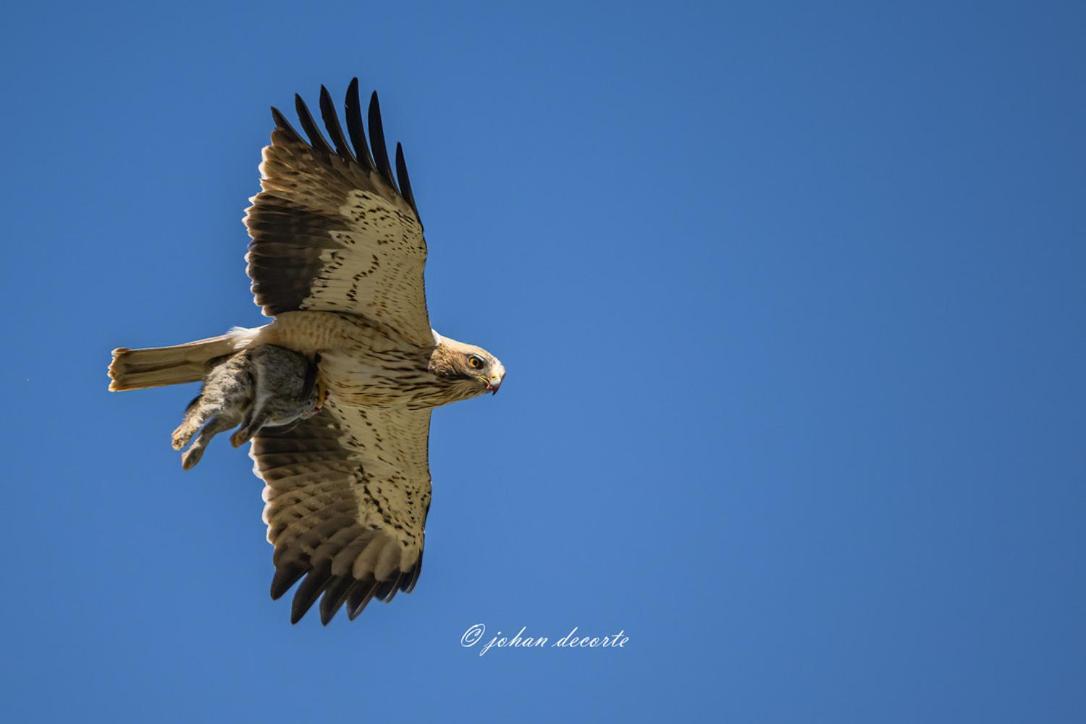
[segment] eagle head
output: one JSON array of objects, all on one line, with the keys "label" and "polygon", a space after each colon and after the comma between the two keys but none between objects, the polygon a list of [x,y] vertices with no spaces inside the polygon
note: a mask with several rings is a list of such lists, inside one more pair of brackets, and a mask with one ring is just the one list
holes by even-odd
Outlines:
[{"label": "eagle head", "polygon": [[434,335],[436,344],[430,356],[429,371],[450,387],[451,399],[464,399],[488,392],[496,394],[500,387],[505,375],[505,368],[497,358],[483,348],[443,337],[435,332]]}]

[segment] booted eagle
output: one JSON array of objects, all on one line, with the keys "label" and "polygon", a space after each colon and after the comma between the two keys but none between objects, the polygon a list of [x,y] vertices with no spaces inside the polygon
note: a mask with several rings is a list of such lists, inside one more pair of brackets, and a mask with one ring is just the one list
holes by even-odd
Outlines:
[{"label": "booted eagle", "polygon": [[297,622],[320,597],[320,618],[326,625],[343,605],[354,620],[373,597],[388,602],[399,591],[411,592],[421,573],[425,524],[431,498],[428,443],[431,408],[498,390],[506,371],[500,361],[484,349],[444,337],[431,329],[425,300],[424,269],[427,249],[401,146],[395,146],[395,174],[386,145],[377,94],[371,95],[365,126],[357,79],[349,84],[344,105],[345,131],[328,90],[322,86],[319,107],[327,138],[299,95],[294,98],[303,137],[275,107],[271,144],[262,149],[261,188],[243,218],[251,240],[246,258],[254,301],[272,321],[262,327],[169,347],[113,350],[110,390],[128,390],[199,381],[214,361],[247,348],[275,344],[319,361],[318,382],[325,397],[319,413],[290,428],[267,428],[255,434],[250,449],[255,474],[263,480],[267,537],[274,547],[271,595],[276,600],[297,583],[290,620]]}]

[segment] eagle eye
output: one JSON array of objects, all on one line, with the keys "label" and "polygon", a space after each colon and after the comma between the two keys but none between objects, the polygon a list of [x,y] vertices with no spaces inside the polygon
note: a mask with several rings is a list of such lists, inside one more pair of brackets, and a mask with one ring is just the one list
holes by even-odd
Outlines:
[{"label": "eagle eye", "polygon": [[482,369],[485,365],[485,361],[478,355],[473,354],[468,356],[468,361],[469,367],[475,370]]}]

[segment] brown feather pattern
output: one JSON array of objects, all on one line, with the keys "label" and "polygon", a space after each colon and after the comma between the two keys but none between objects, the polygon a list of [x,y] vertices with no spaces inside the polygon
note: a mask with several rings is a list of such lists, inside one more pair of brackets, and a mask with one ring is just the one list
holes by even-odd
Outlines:
[{"label": "brown feather pattern", "polygon": [[421,570],[425,520],[430,500],[430,483],[426,453],[430,412],[400,409],[366,410],[342,406],[330,400],[324,411],[288,430],[264,430],[254,438],[251,450],[255,473],[265,481],[265,515],[276,571],[271,584],[271,597],[279,598],[298,582],[292,606],[292,622],[297,622],[320,599],[320,618],[326,625],[345,603],[353,619],[373,597],[389,602],[398,591],[412,591]]},{"label": "brown feather pattern", "polygon": [[351,151],[327,88],[320,89],[320,112],[331,146],[303,99],[296,95],[295,108],[306,140],[277,109],[271,109],[275,123],[271,144],[263,149],[261,192],[254,197],[244,219],[251,238],[246,260],[255,301],[269,317],[290,311],[336,311],[358,315],[413,344],[424,344],[431,338],[423,280],[426,246],[401,147],[396,149],[396,181],[388,156],[377,94],[372,95],[368,113],[370,141],[367,145],[356,78],[349,87],[346,102],[347,130],[355,150]]}]

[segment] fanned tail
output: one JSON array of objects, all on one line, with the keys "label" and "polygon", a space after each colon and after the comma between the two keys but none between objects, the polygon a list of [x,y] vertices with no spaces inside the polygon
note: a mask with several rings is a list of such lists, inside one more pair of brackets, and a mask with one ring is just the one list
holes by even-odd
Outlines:
[{"label": "fanned tail", "polygon": [[122,391],[185,383],[201,380],[207,372],[208,363],[212,360],[230,354],[246,346],[253,337],[254,330],[236,329],[227,334],[173,346],[138,349],[118,348],[113,350],[111,363],[108,369],[110,380],[109,391]]}]

